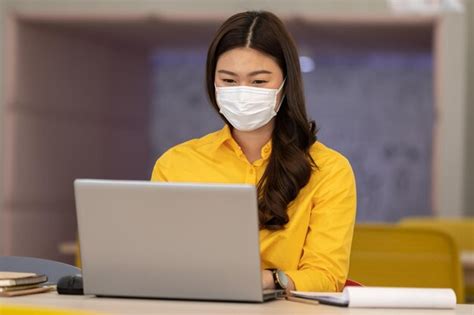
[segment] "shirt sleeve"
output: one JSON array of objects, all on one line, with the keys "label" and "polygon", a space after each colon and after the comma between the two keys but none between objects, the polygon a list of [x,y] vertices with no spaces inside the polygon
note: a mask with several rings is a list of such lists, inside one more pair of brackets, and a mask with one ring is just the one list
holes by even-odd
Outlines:
[{"label": "shirt sleeve", "polygon": [[168,156],[168,152],[167,152],[161,156],[156,162],[153,169],[151,179],[151,181],[165,182],[169,181],[169,176],[167,175],[169,167],[168,164],[169,161]]},{"label": "shirt sleeve", "polygon": [[325,170],[315,188],[309,226],[301,258],[297,270],[286,271],[287,275],[292,279],[297,290],[304,291],[334,292],[342,291],[348,274],[350,254],[356,211],[356,186],[353,171],[347,159],[341,156]]}]

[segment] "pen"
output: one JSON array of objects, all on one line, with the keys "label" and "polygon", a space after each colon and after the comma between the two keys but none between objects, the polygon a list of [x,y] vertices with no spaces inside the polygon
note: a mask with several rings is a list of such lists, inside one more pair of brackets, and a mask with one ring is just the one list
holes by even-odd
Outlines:
[{"label": "pen", "polygon": [[308,304],[314,305],[318,305],[320,303],[316,300],[314,300],[302,298],[291,296],[286,296],[286,300],[296,302]]}]

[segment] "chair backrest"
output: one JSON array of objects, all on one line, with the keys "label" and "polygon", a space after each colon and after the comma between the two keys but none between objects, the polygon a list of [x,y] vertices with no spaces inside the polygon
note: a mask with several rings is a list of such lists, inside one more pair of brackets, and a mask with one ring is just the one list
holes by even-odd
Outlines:
[{"label": "chair backrest", "polygon": [[361,282],[368,286],[419,287],[451,288],[456,292],[458,303],[464,302],[464,286],[463,275],[456,245],[452,238],[446,233],[430,229],[405,227],[390,225],[356,225],[354,233],[349,274],[350,278]]},{"label": "chair backrest", "polygon": [[0,271],[21,272],[29,272],[41,274],[45,274],[48,278],[48,282],[56,284],[61,277],[69,275],[81,274],[81,269],[74,266],[59,262],[43,259],[30,257],[10,256],[0,256]]},{"label": "chair backrest", "polygon": [[399,223],[400,225],[405,226],[429,228],[443,231],[449,234],[455,241],[459,250],[464,251],[462,250],[474,251],[474,218],[444,218],[422,217],[408,217],[403,219]]},{"label": "chair backrest", "polygon": [[351,286],[363,286],[362,284],[356,281],[351,279],[347,279],[345,283],[344,287]]}]

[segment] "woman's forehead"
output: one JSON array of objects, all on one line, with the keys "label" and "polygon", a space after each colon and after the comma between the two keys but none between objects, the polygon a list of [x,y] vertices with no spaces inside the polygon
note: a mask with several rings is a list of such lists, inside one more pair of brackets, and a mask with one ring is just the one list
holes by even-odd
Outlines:
[{"label": "woman's forehead", "polygon": [[246,75],[257,70],[266,70],[272,73],[281,72],[277,63],[272,57],[252,48],[243,47],[241,48],[234,48],[224,53],[219,57],[217,62],[216,71],[225,70],[233,72],[240,75]]}]

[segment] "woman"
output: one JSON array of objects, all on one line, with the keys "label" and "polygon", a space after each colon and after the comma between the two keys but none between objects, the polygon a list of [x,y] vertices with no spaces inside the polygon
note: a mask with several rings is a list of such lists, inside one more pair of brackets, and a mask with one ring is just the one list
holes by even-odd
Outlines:
[{"label": "woman", "polygon": [[224,129],[173,147],[156,161],[152,176],[152,181],[228,183],[244,183],[257,185],[263,288],[309,291],[341,291],[347,278],[350,252],[356,208],[356,192],[354,176],[349,162],[340,154],[317,141],[315,123],[307,118],[298,54],[294,42],[281,21],[273,13],[265,12],[241,12],[231,17],[221,26],[209,47],[206,72],[207,90],[212,105],[225,122]]}]

